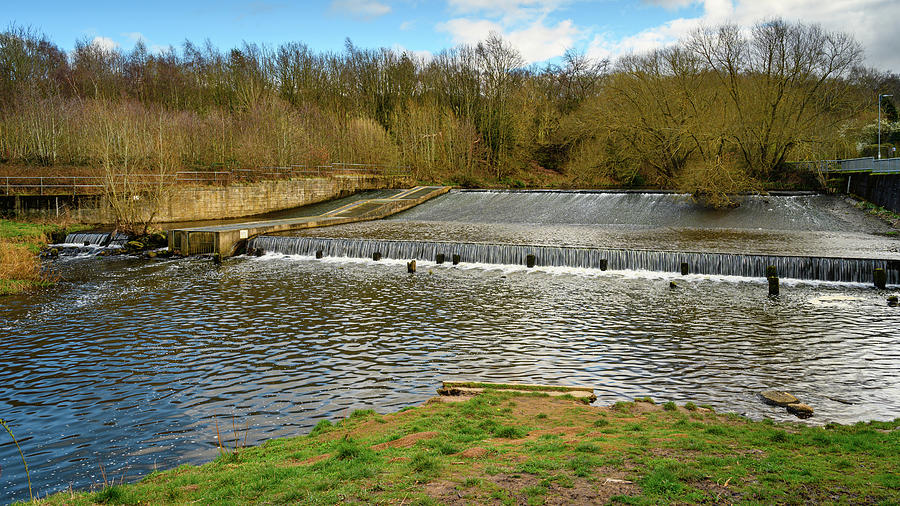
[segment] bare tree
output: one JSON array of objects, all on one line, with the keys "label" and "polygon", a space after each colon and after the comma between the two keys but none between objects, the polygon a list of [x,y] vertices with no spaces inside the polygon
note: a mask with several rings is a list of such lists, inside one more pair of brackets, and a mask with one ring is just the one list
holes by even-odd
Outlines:
[{"label": "bare tree", "polygon": [[782,166],[793,149],[801,144],[819,142],[822,128],[834,128],[847,118],[840,115],[849,95],[849,86],[845,78],[861,57],[861,48],[853,38],[843,33],[825,31],[819,25],[791,24],[777,19],[755,25],[748,36],[737,25],[725,25],[715,29],[697,30],[686,43],[687,47],[701,58],[726,91],[735,118],[727,139],[736,146],[745,164],[755,173],[767,178],[773,169]]}]

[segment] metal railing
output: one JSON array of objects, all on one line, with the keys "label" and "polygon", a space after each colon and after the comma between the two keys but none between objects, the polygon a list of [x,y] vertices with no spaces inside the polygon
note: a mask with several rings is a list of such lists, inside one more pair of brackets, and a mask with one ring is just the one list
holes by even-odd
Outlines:
[{"label": "metal railing", "polygon": [[62,195],[93,194],[100,193],[103,188],[102,182],[99,178],[88,176],[73,176],[69,177],[61,176],[12,177],[5,175],[2,179],[2,185],[5,195],[25,194],[40,195]]},{"label": "metal railing", "polygon": [[826,160],[793,162],[793,165],[818,171],[824,174],[837,173],[861,173],[884,174],[895,174],[900,173],[900,158],[876,159],[873,157],[858,158],[838,160]]},{"label": "metal railing", "polygon": [[316,177],[363,176],[393,178],[401,178],[410,176],[408,167],[388,166],[365,164],[335,163],[335,164],[316,166],[294,165],[283,167],[263,167],[259,169],[239,169],[211,171],[181,171],[171,174],[119,174],[99,176],[0,176],[0,190],[5,195],[45,195],[49,196],[102,194],[106,189],[115,188],[137,187],[142,185],[165,184],[180,184],[206,186],[225,186],[237,182],[252,182],[256,181]]}]

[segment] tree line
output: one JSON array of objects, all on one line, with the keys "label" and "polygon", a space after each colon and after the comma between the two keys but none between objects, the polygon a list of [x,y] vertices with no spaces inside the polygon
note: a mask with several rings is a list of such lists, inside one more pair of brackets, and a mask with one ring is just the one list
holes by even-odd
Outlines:
[{"label": "tree line", "polygon": [[407,166],[417,180],[473,185],[488,183],[523,185],[547,182],[576,186],[647,185],[684,190],[717,205],[728,204],[728,193],[787,183],[799,176],[791,171],[788,161],[856,156],[869,138],[877,94],[900,90],[898,75],[861,67],[862,48],[851,36],[812,25],[775,19],[745,29],[732,24],[700,29],[673,46],[607,61],[569,50],[558,63],[527,67],[517,50],[495,33],[480,43],[449,48],[426,60],[404,51],[360,48],[347,41],[342,52],[320,52],[294,41],[273,48],[249,43],[223,52],[208,42],[154,54],[139,40],[131,51],[104,48],[83,39],[68,53],[43,35],[15,25],[0,34],[0,161],[8,166],[79,167],[163,173],[181,168],[254,167],[352,162]]}]

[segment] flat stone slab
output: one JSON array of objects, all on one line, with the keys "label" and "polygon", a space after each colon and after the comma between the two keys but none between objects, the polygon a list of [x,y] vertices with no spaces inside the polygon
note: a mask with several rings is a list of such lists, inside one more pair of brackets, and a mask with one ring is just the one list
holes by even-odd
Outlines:
[{"label": "flat stone slab", "polygon": [[477,382],[465,381],[444,381],[438,392],[440,396],[473,396],[488,391],[503,391],[519,393],[540,393],[552,396],[561,396],[568,395],[582,402],[591,403],[597,399],[592,387],[580,386],[565,386],[530,384]]},{"label": "flat stone slab", "polygon": [[760,395],[767,404],[784,407],[793,404],[798,403],[800,400],[788,392],[771,390],[761,392]]},{"label": "flat stone slab", "polygon": [[797,403],[793,403],[786,406],[787,411],[792,414],[800,418],[808,418],[812,416],[814,411],[812,407],[808,405],[799,402]]}]

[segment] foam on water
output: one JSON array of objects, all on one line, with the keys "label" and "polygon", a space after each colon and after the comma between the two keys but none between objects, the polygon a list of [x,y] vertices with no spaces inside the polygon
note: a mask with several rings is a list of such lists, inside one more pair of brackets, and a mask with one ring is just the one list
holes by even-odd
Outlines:
[{"label": "foam on water", "polygon": [[460,243],[425,241],[401,241],[304,237],[260,236],[249,241],[248,249],[287,255],[311,256],[321,250],[326,257],[344,257],[371,258],[375,252],[381,253],[384,259],[430,261],[442,252],[448,261],[457,253],[465,263],[504,265],[525,265],[528,255],[534,255],[536,265],[542,267],[565,267],[601,269],[604,262],[610,270],[629,271],[680,272],[681,264],[688,263],[689,272],[699,274],[756,278],[765,278],[767,266],[775,265],[779,276],[788,279],[865,283],[872,280],[874,269],[883,267],[888,273],[888,283],[895,284],[900,282],[900,261],[873,259],[854,259],[819,257],[807,257],[637,250],[618,250],[595,248],[561,247],[538,245]]},{"label": "foam on water", "polygon": [[[767,285],[767,278],[726,275],[702,274],[689,274],[685,276],[678,273],[646,270],[614,269],[601,270],[596,268],[556,266],[536,266],[532,268],[519,264],[498,264],[474,262],[467,262],[453,265],[448,260],[441,264],[427,260],[417,260],[417,272],[421,275],[427,275],[431,271],[443,269],[473,270],[491,272],[499,272],[505,275],[514,274],[545,274],[555,276],[572,276],[597,278],[612,277],[626,279],[674,281],[690,283],[707,282],[741,284]],[[330,265],[341,264],[365,265],[372,267],[385,266],[393,269],[406,268],[406,260],[382,257],[379,261],[364,257],[338,257],[324,256],[320,259],[313,255],[267,252],[254,259],[258,261],[280,261],[285,260],[307,262],[319,262]],[[843,287],[855,289],[870,288],[870,283],[829,281],[789,278],[780,278],[780,283],[785,286],[802,286]],[[820,302],[827,302],[833,299],[822,297]],[[853,297],[839,298],[834,300],[851,300]]]}]

